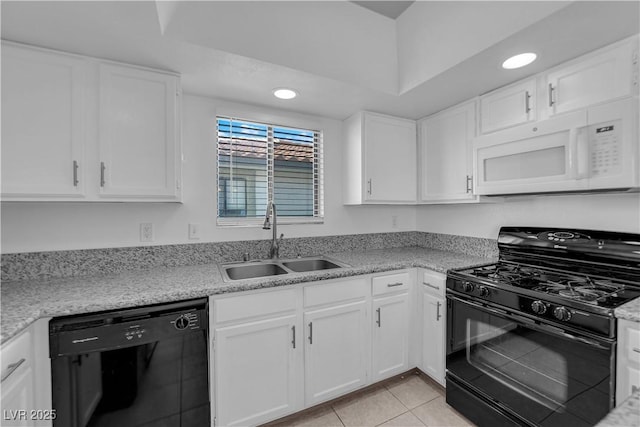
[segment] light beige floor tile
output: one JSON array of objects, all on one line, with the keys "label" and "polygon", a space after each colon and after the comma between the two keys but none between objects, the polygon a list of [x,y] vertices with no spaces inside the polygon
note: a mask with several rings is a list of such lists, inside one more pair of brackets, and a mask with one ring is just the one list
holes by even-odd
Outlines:
[{"label": "light beige floor tile", "polygon": [[424,425],[412,412],[407,412],[382,424],[378,427],[424,427]]},{"label": "light beige floor tile", "polygon": [[333,409],[328,406],[323,413],[317,414],[314,416],[305,417],[295,421],[289,425],[293,427],[343,427],[343,424]]},{"label": "light beige floor tile", "polygon": [[274,427],[345,427],[335,412],[330,406],[323,406],[310,411],[306,411],[303,415],[290,417],[278,422],[269,423],[265,426]]},{"label": "light beige floor tile", "polygon": [[441,396],[438,390],[430,384],[426,382],[418,376],[413,375],[401,381],[391,384],[387,386],[388,390],[406,406],[407,408],[412,409]]},{"label": "light beige floor tile", "polygon": [[333,407],[336,412],[345,426],[375,426],[385,422],[407,411],[407,408],[385,388],[380,388],[364,394],[355,400],[350,400],[336,403]]},{"label": "light beige floor tile", "polygon": [[450,407],[446,403],[443,397],[440,397],[411,410],[411,412],[419,418],[426,426],[431,427],[445,426],[448,427],[463,427],[472,426],[474,425],[459,415]]}]

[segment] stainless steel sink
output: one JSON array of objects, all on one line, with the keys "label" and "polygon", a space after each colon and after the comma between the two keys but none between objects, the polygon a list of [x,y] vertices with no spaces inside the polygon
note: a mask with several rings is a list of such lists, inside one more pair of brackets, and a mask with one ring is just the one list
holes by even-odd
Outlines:
[{"label": "stainless steel sink", "polygon": [[343,268],[347,266],[334,260],[331,260],[325,257],[309,257],[307,258],[302,258],[279,260],[262,260],[221,264],[219,265],[224,281],[248,279],[281,275],[292,273],[309,272],[322,270]]},{"label": "stainless steel sink", "polygon": [[315,258],[311,259],[298,259],[291,261],[283,261],[282,264],[287,268],[295,272],[303,272],[323,270],[330,269],[341,268],[341,266],[333,262],[323,258]]},{"label": "stainless steel sink", "polygon": [[258,263],[260,264],[240,265],[224,267],[223,271],[224,271],[229,279],[233,280],[237,280],[286,274],[289,273],[278,264],[268,263]]}]

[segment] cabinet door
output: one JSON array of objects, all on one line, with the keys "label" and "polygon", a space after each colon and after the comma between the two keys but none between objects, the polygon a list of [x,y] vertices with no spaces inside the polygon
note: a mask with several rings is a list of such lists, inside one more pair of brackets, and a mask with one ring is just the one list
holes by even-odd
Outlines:
[{"label": "cabinet door", "polygon": [[484,134],[517,125],[536,120],[536,99],[535,95],[536,87],[536,79],[531,79],[511,86],[500,89],[481,97],[480,100],[480,132]]},{"label": "cabinet door", "polygon": [[616,386],[616,404],[618,405],[625,401],[630,395],[640,389],[640,326],[638,323],[623,319],[618,319],[618,340]]},{"label": "cabinet door", "polygon": [[435,297],[431,295],[425,290],[423,294],[423,359],[422,370],[435,380],[444,385],[445,373],[445,326],[446,322],[445,303],[444,299]]},{"label": "cabinet door", "polygon": [[364,117],[364,145],[365,200],[383,202],[416,202],[416,126],[415,121],[366,113]]},{"label": "cabinet door", "polygon": [[366,358],[368,358],[366,332],[366,301],[362,301],[306,312],[304,316],[305,334],[305,406],[310,406],[346,393],[365,385],[366,381]]},{"label": "cabinet door", "polygon": [[109,64],[101,64],[99,73],[100,83],[99,130],[100,184],[100,196],[106,198],[153,200],[175,200],[180,198],[180,145],[178,135],[177,110],[178,78],[172,75]]},{"label": "cabinet door", "polygon": [[2,44],[2,127],[2,196],[4,200],[42,200],[79,199],[83,197],[84,181],[83,136],[84,82],[86,65],[83,60],[76,57]]},{"label": "cabinet door", "polygon": [[374,382],[403,372],[408,369],[408,322],[409,306],[408,293],[401,294],[373,300],[372,323],[373,332],[372,337],[372,378]]},{"label": "cabinet door", "polygon": [[217,424],[223,426],[246,425],[256,425],[293,412],[300,407],[296,385],[296,379],[302,376],[296,369],[298,353],[301,347],[296,332],[296,315],[291,315],[227,327],[217,328],[215,332],[214,357],[215,401]]},{"label": "cabinet door", "polygon": [[[586,57],[547,74],[546,83],[546,98],[549,115],[562,113],[631,94],[632,90],[632,62],[634,42],[630,40],[618,46]],[[635,60],[637,64],[637,51]]]},{"label": "cabinet door", "polygon": [[458,106],[422,120],[420,124],[421,170],[421,196],[423,201],[444,201],[467,200],[475,198],[472,192],[472,140],[475,135],[475,100]]}]

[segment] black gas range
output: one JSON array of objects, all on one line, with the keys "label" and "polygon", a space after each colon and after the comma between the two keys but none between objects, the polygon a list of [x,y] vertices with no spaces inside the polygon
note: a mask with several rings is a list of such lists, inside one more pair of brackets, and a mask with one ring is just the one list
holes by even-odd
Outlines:
[{"label": "black gas range", "polygon": [[447,402],[478,424],[536,425],[593,425],[614,407],[616,330],[614,309],[640,296],[640,235],[590,230],[553,229],[530,227],[502,227],[498,238],[499,262],[472,268],[449,271],[447,282]]}]

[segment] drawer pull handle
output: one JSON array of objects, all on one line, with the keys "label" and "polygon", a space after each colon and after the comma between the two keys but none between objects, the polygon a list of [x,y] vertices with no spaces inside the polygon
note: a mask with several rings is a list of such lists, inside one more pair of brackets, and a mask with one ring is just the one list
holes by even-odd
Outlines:
[{"label": "drawer pull handle", "polygon": [[0,382],[3,382],[19,368],[26,360],[27,359],[21,358],[18,362],[8,365],[7,370],[2,376],[0,380]]},{"label": "drawer pull handle", "polygon": [[377,315],[377,320],[376,322],[378,327],[381,327],[381,309],[380,307],[376,309]]},{"label": "drawer pull handle", "polygon": [[440,290],[440,287],[435,285],[430,284],[432,283],[427,282],[423,282],[423,284],[431,288],[438,290]]},{"label": "drawer pull handle", "polygon": [[387,287],[393,287],[402,286],[403,284],[402,282],[399,282],[395,283],[391,283],[387,284]]},{"label": "drawer pull handle", "polygon": [[441,316],[440,312],[440,308],[442,304],[441,302],[437,302],[437,306],[436,321],[439,321],[442,316]]},{"label": "drawer pull handle", "polygon": [[640,348],[635,348],[635,346],[632,350],[637,353],[640,353]]},{"label": "drawer pull handle", "polygon": [[312,333],[313,335],[312,328],[312,322],[310,322],[308,326],[309,326],[309,335],[308,340],[309,338],[309,344],[312,344]]}]

